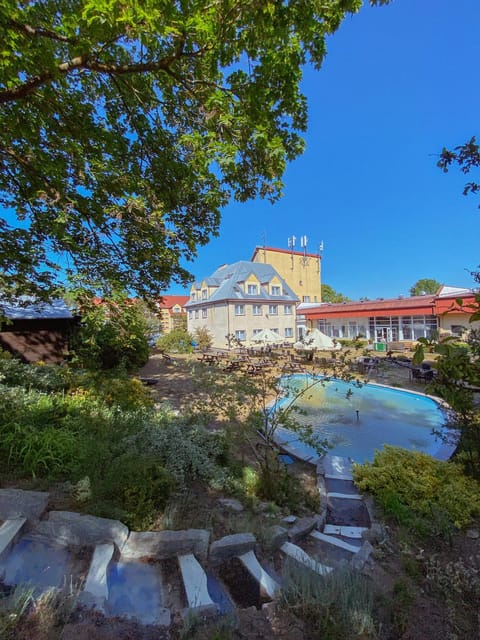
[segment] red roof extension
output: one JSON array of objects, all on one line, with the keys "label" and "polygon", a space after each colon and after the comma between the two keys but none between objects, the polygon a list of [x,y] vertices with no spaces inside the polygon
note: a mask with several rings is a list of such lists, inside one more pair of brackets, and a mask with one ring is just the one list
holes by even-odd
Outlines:
[{"label": "red roof extension", "polygon": [[412,297],[378,300],[368,300],[361,302],[357,301],[342,303],[324,303],[316,307],[310,307],[299,311],[310,320],[329,318],[352,317],[367,317],[417,315],[440,315],[445,312],[452,313],[472,313],[468,306],[474,302],[474,295],[462,295],[463,309],[456,302],[459,296],[446,296],[426,295]]}]

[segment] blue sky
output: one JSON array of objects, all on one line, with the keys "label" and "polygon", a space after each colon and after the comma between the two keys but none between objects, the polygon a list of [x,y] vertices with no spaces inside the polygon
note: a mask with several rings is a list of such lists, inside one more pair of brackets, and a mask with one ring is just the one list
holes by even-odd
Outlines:
[{"label": "blue sky", "polygon": [[[198,279],[211,274],[219,264],[250,258],[256,245],[287,248],[287,237],[308,235],[308,250],[314,252],[323,239],[322,281],[353,299],[408,295],[409,289],[419,278],[434,278],[447,285],[473,286],[469,270],[475,270],[480,263],[480,198],[462,196],[462,188],[467,179],[456,168],[445,174],[435,166],[443,146],[453,147],[480,133],[480,87],[478,83],[480,0],[394,0],[390,6],[373,8],[365,6],[359,14],[348,18],[328,43],[328,55],[320,72],[306,70],[303,87],[309,101],[309,128],[306,135],[307,151],[287,168],[283,198],[274,205],[262,200],[228,206],[224,211],[219,237],[199,249],[197,261],[186,265]],[[169,293],[183,293],[182,288],[172,287]]]}]

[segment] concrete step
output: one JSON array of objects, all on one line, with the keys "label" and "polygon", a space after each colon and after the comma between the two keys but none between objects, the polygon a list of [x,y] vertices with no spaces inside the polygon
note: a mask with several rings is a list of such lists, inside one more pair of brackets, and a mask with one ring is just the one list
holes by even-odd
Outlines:
[{"label": "concrete step", "polygon": [[323,529],[323,533],[330,535],[336,535],[344,537],[349,538],[361,539],[363,531],[368,531],[369,527],[361,527],[351,526],[332,524],[326,524]]},{"label": "concrete step", "polygon": [[332,567],[327,566],[317,561],[298,546],[289,542],[285,542],[279,550],[287,557],[292,559],[301,565],[321,575],[326,575],[332,571]]},{"label": "concrete step", "polygon": [[338,538],[332,536],[316,530],[310,533],[310,536],[315,539],[332,545],[350,552],[353,553],[357,553],[360,547],[358,547]]},{"label": "concrete step", "polygon": [[188,607],[196,611],[208,609],[217,610],[217,606],[213,601],[210,596],[207,585],[207,577],[203,568],[192,553],[178,556],[178,560],[187,599]]},{"label": "concrete step", "polygon": [[281,586],[266,572],[260,564],[253,551],[250,551],[238,557],[239,559],[252,576],[256,579],[259,584],[261,589],[268,598],[272,599]]}]

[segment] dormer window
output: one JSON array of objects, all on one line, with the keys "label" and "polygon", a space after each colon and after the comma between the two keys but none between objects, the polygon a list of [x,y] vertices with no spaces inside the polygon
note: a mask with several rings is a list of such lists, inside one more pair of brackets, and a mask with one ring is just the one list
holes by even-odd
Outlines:
[{"label": "dormer window", "polygon": [[193,292],[191,294],[191,300],[194,301],[196,300],[196,294],[197,293]]},{"label": "dormer window", "polygon": [[203,289],[202,292],[202,300],[206,300],[207,299],[208,291],[207,289]]},{"label": "dormer window", "polygon": [[271,288],[271,295],[274,296],[280,296],[281,294],[281,287],[276,285],[272,285]]},{"label": "dormer window", "polygon": [[258,295],[258,285],[256,284],[248,284],[247,287],[247,293],[250,295]]}]

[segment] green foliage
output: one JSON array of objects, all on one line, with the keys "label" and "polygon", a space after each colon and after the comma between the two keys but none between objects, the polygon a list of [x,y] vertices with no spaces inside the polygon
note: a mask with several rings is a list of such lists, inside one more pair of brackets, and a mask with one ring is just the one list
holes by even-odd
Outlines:
[{"label": "green foliage", "polygon": [[8,352],[0,352],[0,382],[8,387],[19,386],[33,389],[49,391],[49,390],[58,391],[68,388],[73,382],[75,376],[71,370],[67,367],[55,365],[39,364],[24,364],[20,360],[13,358]]},{"label": "green foliage", "polygon": [[336,303],[347,302],[351,299],[340,293],[335,291],[330,285],[323,283],[321,285],[321,292],[322,302],[327,302]]},{"label": "green foliage", "polygon": [[189,353],[193,352],[192,340],[193,340],[192,336],[184,329],[173,329],[172,331],[160,337],[157,342],[157,346],[161,351],[177,353]]},{"label": "green foliage", "polygon": [[419,296],[424,294],[435,294],[440,287],[441,283],[434,279],[428,278],[424,278],[417,281],[410,289],[410,296]]},{"label": "green foliage", "polygon": [[[472,138],[464,144],[456,146],[453,151],[449,150],[444,147],[440,155],[437,165],[446,174],[452,165],[458,165],[463,174],[468,174],[473,169],[478,169],[480,166],[480,156],[479,147],[476,141],[476,137],[472,135]],[[473,181],[466,183],[462,195],[475,194],[480,191],[480,183]]]},{"label": "green foliage", "polygon": [[193,337],[196,343],[198,348],[202,351],[208,350],[212,345],[212,340],[213,342],[212,336],[209,330],[205,327],[197,327],[194,332]]},{"label": "green foliage", "polygon": [[345,640],[353,638],[361,638],[365,640],[378,637],[373,615],[374,601],[374,594],[371,581],[365,576],[350,569],[339,569],[325,576],[321,576],[294,563],[290,562],[285,564],[282,574],[283,586],[280,596],[280,605],[308,623],[316,637],[332,640]]},{"label": "green foliage", "polygon": [[306,62],[319,69],[326,51],[326,37],[337,30],[346,14],[359,11],[362,0],[331,0],[326,4],[311,0],[296,2],[212,3],[207,0],[177,2],[98,0],[49,0],[23,3],[1,0],[2,57],[0,67],[1,128],[0,205],[16,213],[17,221],[11,225],[4,219],[0,224],[1,288],[8,293],[38,287],[51,288],[60,281],[60,264],[80,284],[126,288],[157,296],[172,278],[185,284],[191,276],[180,264],[195,257],[197,248],[218,232],[220,211],[232,197],[239,201],[260,197],[279,198],[286,164],[304,150],[302,135],[307,123],[307,103],[299,87]]},{"label": "green foliage", "polygon": [[94,511],[99,515],[118,518],[134,530],[146,530],[151,528],[166,504],[175,485],[174,479],[159,462],[156,458],[143,456],[136,453],[126,453],[113,459],[101,481],[97,481],[93,488]]},{"label": "green foliage", "polygon": [[82,317],[82,325],[76,336],[72,349],[75,355],[75,362],[85,368],[93,371],[124,368],[128,371],[135,369],[143,365],[148,360],[149,352],[148,339],[149,327],[142,304],[137,301],[129,299],[125,294],[118,294],[100,302],[80,294],[78,298]]},{"label": "green foliage", "polygon": [[178,486],[186,486],[191,480],[200,479],[214,486],[224,488],[230,479],[225,464],[228,458],[228,441],[223,431],[212,432],[197,424],[190,424],[168,415],[160,415],[157,419],[149,421],[139,433],[131,441],[131,445],[135,447],[137,451],[156,458],[174,478]]},{"label": "green foliage", "polygon": [[450,526],[463,527],[469,524],[473,518],[480,513],[480,485],[464,474],[462,467],[454,463],[439,461],[423,453],[406,450],[386,445],[383,451],[376,451],[373,462],[354,466],[354,477],[356,485],[360,490],[372,493],[386,511],[400,522],[423,533],[447,535]]}]

